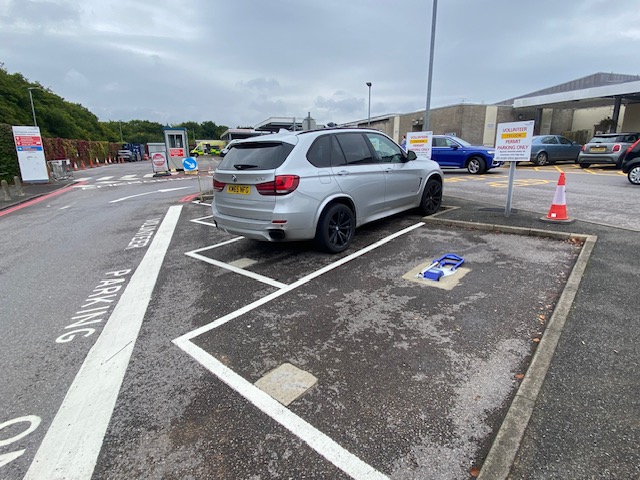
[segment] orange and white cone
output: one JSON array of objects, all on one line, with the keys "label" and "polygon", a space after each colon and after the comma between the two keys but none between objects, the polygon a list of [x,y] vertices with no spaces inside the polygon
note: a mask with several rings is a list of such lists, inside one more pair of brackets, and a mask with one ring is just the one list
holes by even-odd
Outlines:
[{"label": "orange and white cone", "polygon": [[546,217],[547,220],[564,221],[569,220],[567,213],[566,202],[565,179],[565,174],[563,171],[560,175],[554,196],[552,204]]}]

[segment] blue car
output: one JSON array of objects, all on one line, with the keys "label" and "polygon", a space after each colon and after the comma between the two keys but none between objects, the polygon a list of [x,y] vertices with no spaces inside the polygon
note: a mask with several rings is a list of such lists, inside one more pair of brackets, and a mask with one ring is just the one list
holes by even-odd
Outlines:
[{"label": "blue car", "polygon": [[491,147],[475,146],[457,137],[448,135],[433,135],[432,157],[442,168],[466,168],[470,174],[481,174],[492,168],[499,167],[503,163],[494,160],[495,149]]},{"label": "blue car", "polygon": [[582,145],[563,136],[559,135],[541,135],[532,137],[532,144],[530,161],[537,166],[542,166],[560,161],[569,161],[576,162],[582,147]]}]

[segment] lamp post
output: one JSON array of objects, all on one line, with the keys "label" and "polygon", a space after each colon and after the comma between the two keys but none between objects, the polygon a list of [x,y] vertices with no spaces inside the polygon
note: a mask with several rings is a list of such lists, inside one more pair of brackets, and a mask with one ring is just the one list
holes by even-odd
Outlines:
[{"label": "lamp post", "polygon": [[32,112],[34,125],[35,126],[37,127],[36,115],[35,112],[33,99],[32,94],[32,90],[36,90],[38,88],[34,87],[28,87],[29,94]]},{"label": "lamp post", "polygon": [[371,112],[371,89],[372,83],[370,82],[366,82],[366,84],[368,87],[368,125],[370,128]]},{"label": "lamp post", "polygon": [[423,128],[424,131],[428,131],[430,126],[430,112],[431,94],[432,84],[433,62],[434,58],[435,36],[437,9],[437,0],[433,0],[432,23],[431,27],[430,50],[427,85],[426,106]]}]

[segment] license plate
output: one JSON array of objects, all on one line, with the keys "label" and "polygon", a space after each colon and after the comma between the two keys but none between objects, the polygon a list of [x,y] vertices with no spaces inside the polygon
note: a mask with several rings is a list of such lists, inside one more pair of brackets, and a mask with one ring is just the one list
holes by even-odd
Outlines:
[{"label": "license plate", "polygon": [[227,185],[227,193],[249,195],[250,193],[250,186],[240,185]]},{"label": "license plate", "polygon": [[590,150],[590,152],[596,152],[601,153],[606,151],[606,147],[591,147]]}]

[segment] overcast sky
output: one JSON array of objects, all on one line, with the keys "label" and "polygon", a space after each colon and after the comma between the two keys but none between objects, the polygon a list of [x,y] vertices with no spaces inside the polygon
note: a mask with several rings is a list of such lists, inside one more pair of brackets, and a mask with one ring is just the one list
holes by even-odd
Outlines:
[{"label": "overcast sky", "polygon": [[[103,121],[141,119],[167,123],[210,120],[230,127],[254,125],[272,116],[303,117],[309,112],[318,123],[345,122],[367,118],[368,88],[365,82],[371,82],[371,116],[417,111],[425,108],[432,5],[432,0],[181,0],[0,0],[0,59],[9,73],[19,72],[31,81],[39,82],[67,100],[84,105]],[[640,3],[636,0],[541,0],[522,2],[509,0],[439,0],[438,5],[431,108],[460,103],[493,103],[601,71],[635,75],[640,73]]]}]

